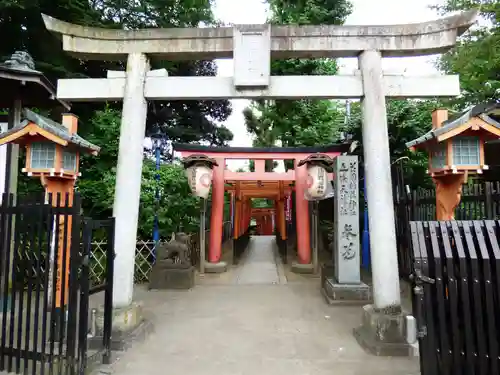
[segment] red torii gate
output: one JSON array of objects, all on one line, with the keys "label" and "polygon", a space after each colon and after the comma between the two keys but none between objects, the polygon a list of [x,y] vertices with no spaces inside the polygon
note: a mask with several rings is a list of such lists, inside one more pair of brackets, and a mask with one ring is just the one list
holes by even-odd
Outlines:
[{"label": "red torii gate", "polygon": [[[279,227],[280,233],[283,239],[286,239],[285,211],[284,207],[279,207],[279,211],[274,208],[267,207],[265,208],[251,208],[251,218],[256,220],[257,228],[257,234],[262,235],[273,235],[275,226]],[[273,218],[275,219],[273,223]]]},{"label": "red torii gate", "polygon": [[[309,205],[304,196],[308,177],[307,167],[305,165],[298,167],[299,162],[313,154],[320,153],[333,158],[349,150],[349,144],[343,144],[320,147],[303,147],[291,148],[271,147],[267,148],[225,147],[215,147],[186,144],[174,144],[173,149],[183,158],[196,155],[204,155],[217,161],[218,165],[213,167],[211,223],[208,259],[209,263],[219,263],[221,257],[224,192],[229,190],[235,199],[234,239],[244,234],[250,223],[252,210],[251,203],[251,198],[261,197],[275,200],[276,216],[277,224],[283,239],[287,238],[285,220],[285,200],[292,190],[296,192],[295,197],[298,264],[311,264],[311,256],[309,210]],[[283,173],[277,172],[265,172],[265,160],[293,160],[295,169]],[[236,172],[228,170],[226,164],[226,160],[253,160],[255,164],[255,172]]]}]

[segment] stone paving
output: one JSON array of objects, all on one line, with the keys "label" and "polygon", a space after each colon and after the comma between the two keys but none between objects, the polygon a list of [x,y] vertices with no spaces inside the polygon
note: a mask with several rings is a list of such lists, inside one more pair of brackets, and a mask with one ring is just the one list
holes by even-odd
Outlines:
[{"label": "stone paving", "polygon": [[320,294],[318,279],[287,280],[282,266],[277,259],[273,237],[253,237],[247,255],[238,266],[221,276],[206,275],[192,291],[162,291],[148,292],[144,289],[137,289],[135,299],[143,302],[146,316],[153,321],[156,330],[143,342],[137,343],[125,353],[121,353],[109,370],[118,375],[248,375],[327,375],[383,375],[419,375],[418,358],[386,358],[370,356],[357,345],[351,330],[360,323],[361,313],[360,307],[331,307],[324,302]]}]

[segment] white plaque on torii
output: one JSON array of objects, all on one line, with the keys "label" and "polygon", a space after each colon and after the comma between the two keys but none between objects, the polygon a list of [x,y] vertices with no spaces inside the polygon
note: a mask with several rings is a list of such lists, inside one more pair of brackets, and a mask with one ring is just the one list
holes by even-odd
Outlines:
[{"label": "white plaque on torii", "polygon": [[238,25],[234,27],[233,36],[233,41],[234,85],[237,89],[242,88],[249,88],[266,87],[270,85],[271,47],[271,40],[270,25]]}]

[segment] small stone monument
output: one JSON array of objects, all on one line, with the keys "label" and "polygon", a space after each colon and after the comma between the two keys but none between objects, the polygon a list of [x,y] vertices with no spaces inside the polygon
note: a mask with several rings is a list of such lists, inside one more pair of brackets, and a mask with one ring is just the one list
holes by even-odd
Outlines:
[{"label": "small stone monument", "polygon": [[335,182],[335,209],[333,267],[329,270],[324,269],[322,280],[322,291],[328,304],[366,304],[371,300],[370,287],[361,281],[360,266],[360,242],[359,219],[359,181],[357,156],[347,155],[340,155],[335,158],[334,168]]},{"label": "small stone monument", "polygon": [[178,233],[173,235],[171,241],[158,245],[156,252],[157,253],[156,262],[153,267],[150,276],[149,288],[161,290],[170,289],[191,289],[195,283],[195,269],[192,264],[190,258],[190,250],[189,246],[190,238],[186,233]]}]

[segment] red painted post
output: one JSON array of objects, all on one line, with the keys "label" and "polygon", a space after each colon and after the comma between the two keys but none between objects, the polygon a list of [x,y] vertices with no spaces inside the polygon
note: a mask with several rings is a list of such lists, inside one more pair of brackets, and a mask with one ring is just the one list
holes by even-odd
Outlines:
[{"label": "red painted post", "polygon": [[231,224],[234,229],[234,208],[235,208],[233,204],[234,196],[234,192],[230,192],[229,197],[230,195],[229,205],[230,205],[229,209],[230,217]]},{"label": "red painted post", "polygon": [[305,192],[308,175],[307,168],[306,166],[297,167],[297,160],[295,166],[295,175],[296,179],[295,183],[296,197],[296,221],[297,241],[298,263],[303,264],[311,264],[310,232],[309,205],[305,197]]},{"label": "red painted post", "polygon": [[217,159],[218,166],[214,166],[213,172],[212,191],[211,225],[210,230],[210,238],[208,259],[210,263],[218,263],[221,257],[222,237],[223,214],[224,210],[224,173],[225,159]]}]

